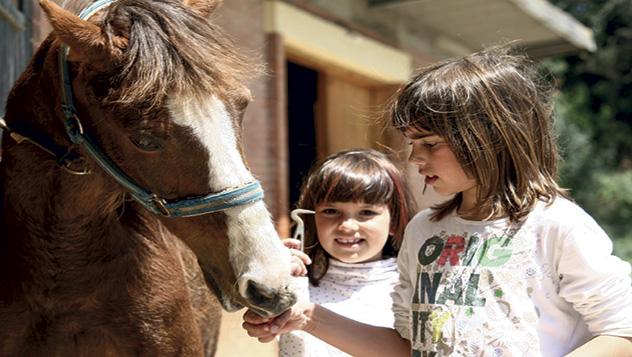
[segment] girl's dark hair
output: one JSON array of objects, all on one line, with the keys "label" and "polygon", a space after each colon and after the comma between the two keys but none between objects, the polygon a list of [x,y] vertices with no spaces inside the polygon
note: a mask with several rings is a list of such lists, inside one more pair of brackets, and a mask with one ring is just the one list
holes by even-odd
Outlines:
[{"label": "girl's dark hair", "polygon": [[[369,204],[384,204],[388,206],[391,218],[391,234],[383,249],[383,257],[390,257],[396,256],[402,240],[405,227],[415,211],[415,207],[405,181],[404,175],[386,155],[378,151],[370,149],[352,149],[338,152],[329,156],[311,168],[306,179],[303,184],[298,202],[299,208],[314,210],[316,205],[325,202],[363,202]],[[314,215],[303,216],[305,223],[305,246],[306,252],[311,258],[313,262],[308,268],[308,276],[312,284],[317,286],[319,281],[327,272],[330,255],[320,246],[316,232]]]},{"label": "girl's dark hair", "polygon": [[[508,45],[492,48],[458,59],[442,62],[423,69],[399,92],[391,106],[392,124],[401,131],[416,130],[428,131],[444,138],[467,174],[476,180],[479,185],[477,210],[482,209],[489,213],[489,217],[508,217],[513,222],[521,221],[540,199],[550,204],[557,196],[567,197],[566,192],[556,184],[557,149],[552,127],[552,87],[543,84],[534,64],[523,56],[511,54]],[[433,220],[439,220],[460,206],[463,196],[459,193],[452,199],[433,207]]]}]

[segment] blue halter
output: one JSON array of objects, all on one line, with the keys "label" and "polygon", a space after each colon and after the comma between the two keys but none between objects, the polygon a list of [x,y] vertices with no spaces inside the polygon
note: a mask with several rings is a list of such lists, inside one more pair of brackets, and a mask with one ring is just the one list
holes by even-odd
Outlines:
[{"label": "blue halter", "polygon": [[[62,109],[65,117],[64,126],[71,141],[76,144],[82,145],[93,159],[114,179],[128,191],[130,195],[153,213],[171,217],[187,217],[222,211],[234,207],[250,204],[263,199],[263,189],[258,181],[251,182],[239,187],[230,189],[200,197],[189,198],[178,200],[166,200],[138,185],[110,160],[88,136],[83,130],[82,125],[73,102],[72,85],[67,61],[67,57],[69,49],[67,45],[62,45],[59,51],[59,60],[62,94]],[[115,0],[99,0],[82,11],[78,16],[82,19],[86,19],[102,8],[111,4]]]}]

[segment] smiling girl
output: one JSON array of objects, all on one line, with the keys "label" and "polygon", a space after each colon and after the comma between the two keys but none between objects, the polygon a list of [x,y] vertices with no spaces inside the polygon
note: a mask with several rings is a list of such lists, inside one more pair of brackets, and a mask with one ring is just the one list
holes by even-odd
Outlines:
[{"label": "smiling girl", "polygon": [[[328,157],[311,169],[302,188],[298,204],[301,208],[315,211],[315,215],[305,217],[305,249],[314,263],[308,267],[310,300],[349,318],[366,323],[393,328],[394,318],[390,308],[392,301],[390,294],[398,280],[396,257],[405,227],[413,212],[413,207],[401,173],[385,155],[377,151],[368,149],[356,149],[338,152]],[[347,354],[301,331],[280,336],[280,356],[347,356]]]}]

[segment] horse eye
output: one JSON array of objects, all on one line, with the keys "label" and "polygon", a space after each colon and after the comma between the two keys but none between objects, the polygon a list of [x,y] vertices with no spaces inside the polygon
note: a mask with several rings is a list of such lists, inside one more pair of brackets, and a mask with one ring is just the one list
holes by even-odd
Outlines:
[{"label": "horse eye", "polygon": [[130,140],[135,146],[144,151],[150,151],[150,152],[162,150],[164,146],[163,142],[158,138],[152,135],[142,132],[144,133],[137,133],[130,136]]}]

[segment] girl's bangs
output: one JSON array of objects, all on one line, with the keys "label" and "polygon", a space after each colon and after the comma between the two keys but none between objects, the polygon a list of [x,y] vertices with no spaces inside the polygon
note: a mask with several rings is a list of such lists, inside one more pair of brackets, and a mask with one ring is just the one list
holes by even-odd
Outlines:
[{"label": "girl's bangs", "polygon": [[[324,173],[322,182],[314,198],[316,203],[327,202],[363,202],[371,204],[388,204],[394,190],[392,181],[385,170],[378,168],[367,169],[366,172],[362,172],[357,168],[354,169],[348,168],[332,172]],[[370,175],[369,172],[375,172]]]},{"label": "girl's bangs", "polygon": [[461,108],[468,105],[467,89],[459,87],[453,88],[444,80],[434,78],[404,89],[397,100],[391,111],[393,126],[403,132],[410,130],[429,132],[441,136],[445,136],[453,131],[454,120],[458,120],[458,114]]}]

